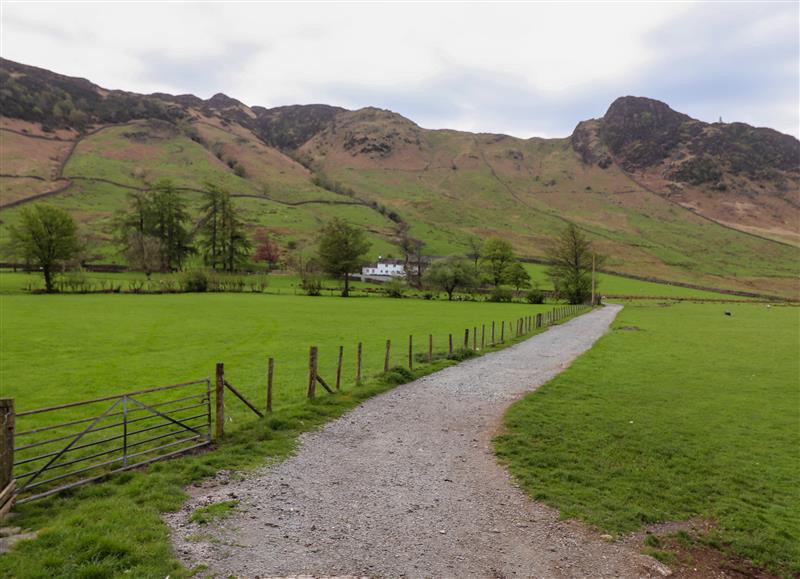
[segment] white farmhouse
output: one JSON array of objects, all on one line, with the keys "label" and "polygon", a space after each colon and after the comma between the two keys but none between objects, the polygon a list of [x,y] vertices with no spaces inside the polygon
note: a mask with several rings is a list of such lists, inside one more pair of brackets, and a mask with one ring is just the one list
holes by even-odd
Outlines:
[{"label": "white farmhouse", "polygon": [[362,276],[383,277],[405,277],[406,275],[403,260],[387,258],[383,258],[379,255],[377,263],[366,266],[362,268]]}]

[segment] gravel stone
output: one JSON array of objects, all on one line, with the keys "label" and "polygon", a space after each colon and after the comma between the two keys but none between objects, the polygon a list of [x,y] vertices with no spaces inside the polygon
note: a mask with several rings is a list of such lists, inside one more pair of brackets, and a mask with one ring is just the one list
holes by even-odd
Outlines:
[{"label": "gravel stone", "polygon": [[[298,452],[285,461],[244,475],[244,480],[231,481],[229,472],[217,483],[191,489],[193,497],[180,512],[167,515],[176,553],[187,566],[207,564],[209,575],[247,577],[455,577],[624,578],[663,576],[664,567],[638,552],[638,546],[609,541],[575,521],[560,521],[557,511],[531,500],[516,487],[505,469],[497,463],[489,444],[506,408],[516,399],[548,381],[586,350],[606,331],[621,307],[612,305],[590,312],[507,349],[464,362],[377,396],[317,431],[302,435]],[[232,517],[202,527],[188,520],[194,507],[239,496],[240,508]]]}]

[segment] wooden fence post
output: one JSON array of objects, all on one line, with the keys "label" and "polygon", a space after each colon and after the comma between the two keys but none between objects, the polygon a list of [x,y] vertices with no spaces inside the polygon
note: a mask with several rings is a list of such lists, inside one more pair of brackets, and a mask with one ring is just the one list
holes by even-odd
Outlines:
[{"label": "wooden fence post", "polygon": [[267,391],[266,412],[272,412],[272,402],[273,386],[274,364],[274,360],[271,356],[268,360],[267,387]]},{"label": "wooden fence post", "polygon": [[336,390],[340,390],[341,376],[342,367],[343,359],[343,346],[340,344],[339,349],[337,366],[336,375],[336,381],[335,386]]},{"label": "wooden fence post", "polygon": [[485,349],[485,324],[482,324],[481,333],[481,345],[480,347],[482,351]]},{"label": "wooden fence post", "polygon": [[224,404],[224,363],[217,363],[215,375],[216,376],[215,389],[216,413],[216,438],[218,439],[223,437],[224,433],[224,423],[225,419]]},{"label": "wooden fence post", "polygon": [[431,363],[433,359],[433,338],[432,334],[429,334],[428,347],[428,359],[429,363]]},{"label": "wooden fence post", "polygon": [[307,397],[312,400],[315,398],[317,375],[317,364],[318,350],[316,346],[311,346],[309,354],[309,382],[308,386]]},{"label": "wooden fence post", "polygon": [[14,448],[14,435],[15,421],[14,398],[0,398],[0,491],[4,490],[7,485],[11,483],[13,476]]},{"label": "wooden fence post", "polygon": [[504,343],[505,322],[504,319],[503,321],[501,321],[500,341],[500,343]]},{"label": "wooden fence post", "polygon": [[357,386],[361,383],[362,371],[362,342],[359,342],[357,348],[357,358],[356,381]]},{"label": "wooden fence post", "polygon": [[473,350],[477,350],[477,327],[473,327]]},{"label": "wooden fence post", "polygon": [[463,345],[464,350],[468,349],[469,345],[469,328],[465,329],[464,338],[464,347]]},{"label": "wooden fence post", "polygon": [[409,370],[413,370],[413,335],[409,335],[408,348],[408,364]]},{"label": "wooden fence post", "polygon": [[495,344],[495,321],[492,321],[491,328],[491,342],[492,348]]},{"label": "wooden fence post", "polygon": [[387,340],[386,343],[385,353],[384,366],[384,372],[389,372],[390,356],[391,344],[391,340]]},{"label": "wooden fence post", "polygon": [[0,403],[0,522],[9,513],[14,504],[15,498],[16,484],[13,477],[15,417],[14,398],[1,398]]},{"label": "wooden fence post", "polygon": [[449,334],[449,353],[452,354],[453,352],[453,343],[452,334]]}]

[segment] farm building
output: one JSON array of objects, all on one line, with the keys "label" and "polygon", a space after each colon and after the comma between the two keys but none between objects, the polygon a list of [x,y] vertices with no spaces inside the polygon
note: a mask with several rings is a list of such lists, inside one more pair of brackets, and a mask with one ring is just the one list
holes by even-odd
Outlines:
[{"label": "farm building", "polygon": [[362,275],[374,277],[405,277],[406,273],[403,259],[383,258],[379,255],[377,262],[366,266],[362,268]]}]

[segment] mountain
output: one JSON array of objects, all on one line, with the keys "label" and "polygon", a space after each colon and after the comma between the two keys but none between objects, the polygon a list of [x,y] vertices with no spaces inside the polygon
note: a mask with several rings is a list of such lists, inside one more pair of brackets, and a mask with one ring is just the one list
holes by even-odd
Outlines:
[{"label": "mountain", "polygon": [[192,95],[141,94],[105,89],[79,79],[0,59],[1,221],[12,224],[23,205],[42,198],[66,208],[80,221],[100,261],[120,260],[111,242],[113,214],[126,206],[128,193],[166,176],[180,187],[194,213],[199,209],[202,183],[211,179],[232,191],[250,230],[268,227],[284,246],[309,244],[323,221],[338,215],[366,228],[376,254],[400,254],[399,239],[408,235],[424,241],[433,256],[463,253],[471,237],[503,236],[526,258],[543,258],[548,244],[568,221],[577,224],[609,258],[607,268],[633,275],[759,293],[798,295],[800,230],[800,142],[791,136],[739,123],[704,123],[675,111],[659,101],[637,97],[617,98],[602,118],[580,122],[570,137],[555,139],[521,139],[505,135],[425,129],[397,113],[377,108],[351,110],[320,104],[267,108],[247,105],[221,93],[204,100]]}]

